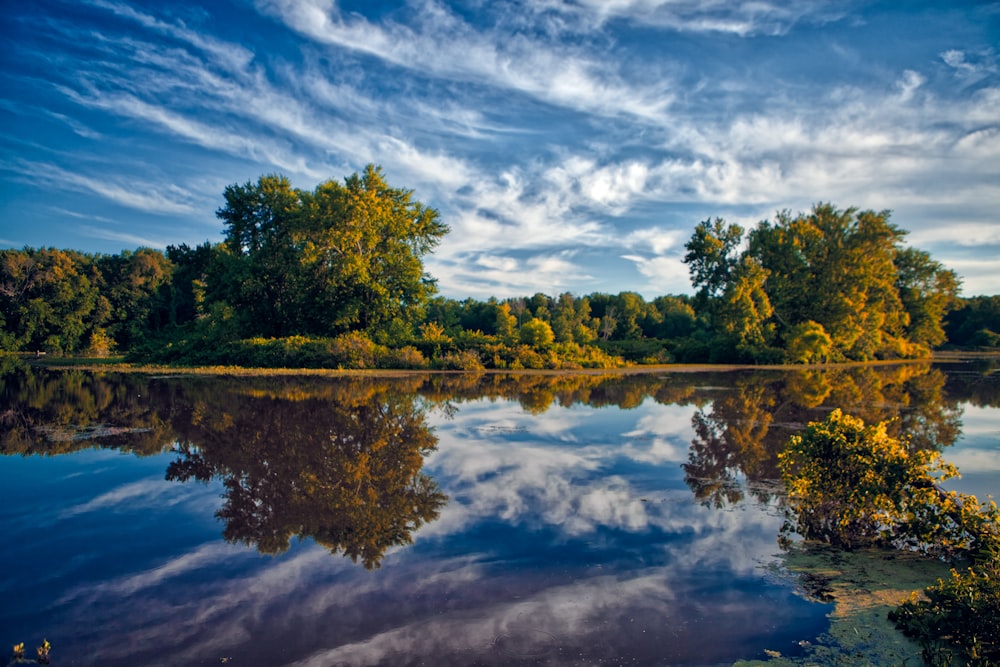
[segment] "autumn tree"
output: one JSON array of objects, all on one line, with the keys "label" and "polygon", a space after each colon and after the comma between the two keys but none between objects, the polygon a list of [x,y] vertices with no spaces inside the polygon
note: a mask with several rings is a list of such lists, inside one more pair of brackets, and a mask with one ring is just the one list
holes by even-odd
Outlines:
[{"label": "autumn tree", "polygon": [[822,330],[832,343],[818,355],[833,361],[919,356],[944,341],[942,319],[955,302],[959,285],[954,273],[943,268],[925,252],[902,246],[906,232],[890,222],[890,213],[850,208],[842,210],[821,202],[805,215],[779,212],[773,222],[764,220],[748,233],[744,250],[743,229],[719,219],[700,223],[686,246],[685,258],[696,290],[695,305],[714,335],[710,348],[715,355],[729,346],[732,358],[772,359],[776,346],[796,348],[787,358],[803,361],[803,325],[812,322],[811,331]]},{"label": "autumn tree", "polygon": [[810,213],[793,217],[787,212],[779,213],[775,222],[762,221],[749,235],[749,252],[768,272],[767,289],[775,315],[783,333],[802,322],[811,321],[821,324],[833,341],[837,358],[862,360],[873,359],[892,348],[894,341],[904,336],[908,318],[896,287],[897,270],[894,261],[905,232],[889,222],[889,212],[860,211],[852,208],[840,210],[829,204],[817,204]]},{"label": "autumn tree", "polygon": [[908,314],[907,335],[911,342],[933,348],[945,342],[944,316],[958,305],[958,293],[960,289],[960,282],[955,272],[944,268],[940,263],[933,260],[927,252],[911,248],[905,248],[898,251],[895,258],[897,273],[896,285],[904,308]]},{"label": "autumn tree", "polygon": [[369,164],[362,173],[347,177],[343,183],[329,180],[310,192],[293,189],[285,177],[264,175],[255,183],[228,186],[224,194],[227,204],[217,212],[226,226],[224,247],[234,260],[225,264],[224,279],[235,288],[224,299],[241,314],[245,335],[258,334],[281,336],[292,334],[334,335],[350,331],[364,331],[381,337],[407,334],[422,315],[421,309],[436,287],[423,268],[422,258],[434,248],[449,228],[440,222],[438,212],[414,200],[411,191],[389,186],[380,168]]},{"label": "autumn tree", "polygon": [[71,353],[83,350],[89,342],[91,334],[106,322],[110,314],[108,301],[100,294],[98,273],[92,257],[78,252],[46,248],[38,249],[26,248],[22,250],[0,250],[0,320],[3,332],[0,342],[9,351],[24,350]]}]

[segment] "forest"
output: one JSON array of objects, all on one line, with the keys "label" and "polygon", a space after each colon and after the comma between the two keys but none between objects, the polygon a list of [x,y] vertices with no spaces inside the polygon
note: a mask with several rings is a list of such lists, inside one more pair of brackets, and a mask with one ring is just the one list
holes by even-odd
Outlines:
[{"label": "forest", "polygon": [[52,248],[0,249],[0,351],[86,357],[121,357],[139,363],[276,367],[454,369],[597,368],[660,363],[817,363],[926,357],[934,348],[1000,348],[1000,295],[962,298],[957,275],[923,251],[904,245],[906,231],[890,222],[890,214],[818,203],[807,213],[782,212],[748,230],[719,218],[698,223],[684,249],[694,295],[663,295],[648,301],[636,292],[549,295],[541,293],[516,298],[458,299],[443,297],[422,263],[449,231],[437,211],[415,200],[411,190],[390,186],[379,167],[372,165],[340,182],[331,180],[310,191],[295,189],[284,176],[270,175],[226,188],[217,215],[225,227],[222,242],[96,254]]}]

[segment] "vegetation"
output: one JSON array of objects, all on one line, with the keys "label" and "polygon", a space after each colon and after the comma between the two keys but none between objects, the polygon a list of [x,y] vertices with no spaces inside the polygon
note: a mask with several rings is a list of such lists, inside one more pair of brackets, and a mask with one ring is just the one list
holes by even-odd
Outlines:
[{"label": "vegetation", "polygon": [[[447,499],[420,467],[437,443],[423,411],[428,404],[451,409],[457,404],[486,397],[516,400],[529,412],[541,412],[556,404],[616,405],[627,410],[648,401],[693,406],[694,437],[683,472],[698,500],[719,506],[740,501],[744,490],[770,503],[781,489],[772,483],[779,470],[809,483],[807,497],[791,496],[789,508],[819,508],[803,514],[819,527],[810,537],[857,549],[871,544],[901,547],[956,558],[956,574],[903,604],[893,617],[900,627],[921,639],[929,655],[942,663],[955,647],[972,663],[972,655],[989,656],[997,634],[989,635],[996,603],[997,510],[960,494],[943,494],[927,485],[951,470],[934,452],[955,442],[960,403],[1000,406],[997,390],[977,383],[944,391],[945,375],[929,363],[870,365],[748,373],[727,379],[720,371],[664,374],[355,374],[332,380],[321,376],[251,375],[225,381],[193,374],[160,377],[109,372],[55,371],[0,357],[0,402],[10,407],[0,418],[0,454],[56,454],[100,445],[143,454],[174,453],[167,478],[179,481],[219,480],[225,490],[219,515],[225,537],[273,554],[287,548],[293,537],[308,537],[369,567],[378,567],[388,547],[407,543],[415,530],[437,518]],[[834,411],[826,421],[809,425],[780,460],[778,454],[799,425],[840,405],[865,421]],[[897,558],[876,556],[878,577],[899,567]],[[916,503],[924,497],[933,508],[922,511]],[[969,623],[970,610],[983,612]],[[938,516],[940,530],[929,524]],[[867,561],[861,567],[872,577]]]},{"label": "vegetation", "polygon": [[943,344],[1000,347],[1000,297],[958,298],[958,278],[924,252],[901,245],[906,232],[889,223],[889,214],[818,205],[808,214],[780,213],[774,222],[763,221],[749,232],[719,219],[698,224],[685,249],[695,296],[666,295],[647,301],[636,292],[546,295],[481,301],[440,297],[422,262],[448,231],[436,211],[415,200],[411,191],[390,186],[379,168],[369,165],[363,172],[304,191],[277,174],[226,187],[218,216],[224,224],[224,240],[217,244],[168,246],[165,252],[144,248],[110,256],[49,248],[0,251],[0,350],[99,357],[125,353],[130,360],[179,365],[236,364],[259,367],[484,369],[595,368],[676,362],[814,363],[922,357]]},{"label": "vegetation", "polygon": [[952,346],[971,348],[1000,348],[1000,295],[995,296],[979,296],[961,300],[958,306],[947,315],[944,325],[948,344]]},{"label": "vegetation", "polygon": [[788,518],[782,539],[787,545],[787,533],[793,530],[807,539],[820,540],[845,549],[874,546],[914,550],[964,564],[963,570],[953,570],[951,577],[916,593],[891,613],[890,618],[903,632],[919,641],[929,664],[953,664],[956,655],[967,664],[984,666],[1000,664],[1000,511],[994,502],[981,504],[975,496],[942,490],[938,481],[957,475],[957,469],[943,462],[936,451],[910,449],[907,443],[889,436],[884,422],[866,427],[863,421],[834,410],[824,422],[811,423],[801,435],[792,436],[778,460],[788,493]]},{"label": "vegetation", "polygon": [[750,231],[743,250],[743,228],[719,220],[700,222],[686,248],[692,282],[698,291],[694,305],[709,321],[716,356],[743,360],[834,361],[920,357],[946,340],[942,319],[957,303],[959,282],[954,272],[944,268],[925,252],[902,246],[906,232],[889,222],[889,212],[839,210],[829,204],[817,204],[809,214],[780,213],[774,222],[763,221]]}]

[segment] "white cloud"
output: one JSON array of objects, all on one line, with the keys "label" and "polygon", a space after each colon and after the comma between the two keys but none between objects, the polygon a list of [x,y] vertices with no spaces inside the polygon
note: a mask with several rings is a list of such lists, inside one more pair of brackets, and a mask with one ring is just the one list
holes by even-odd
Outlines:
[{"label": "white cloud", "polygon": [[191,193],[176,185],[167,185],[131,179],[118,178],[116,183],[105,176],[97,178],[69,171],[54,164],[21,160],[12,163],[0,164],[0,168],[16,172],[22,180],[43,184],[46,188],[65,189],[95,194],[119,205],[147,212],[162,214],[190,214],[195,212],[194,198]]},{"label": "white cloud", "polygon": [[681,256],[648,256],[629,254],[621,257],[634,263],[637,271],[648,280],[646,284],[637,290],[644,294],[658,295],[690,293],[691,289],[688,267],[684,264]]},{"label": "white cloud", "polygon": [[818,0],[794,0],[786,2],[729,2],[725,0],[550,0],[533,4],[540,9],[557,11],[574,18],[574,24],[578,29],[597,30],[610,20],[622,20],[641,25],[672,29],[681,32],[710,33],[730,33],[740,36],[784,34],[798,22],[829,22],[842,17],[843,8],[835,3]]},{"label": "white cloud", "polygon": [[133,20],[145,27],[181,40],[212,56],[217,61],[234,70],[243,68],[253,59],[253,53],[244,47],[220,41],[205,35],[204,33],[189,29],[181,23],[168,23],[148,14],[143,13],[126,4],[104,0],[88,0],[89,4],[108,10],[119,16]]},{"label": "white cloud", "polygon": [[642,117],[659,117],[671,101],[666,84],[647,87],[631,87],[607,63],[588,56],[584,49],[543,43],[521,34],[477,30],[436,0],[423,0],[414,10],[412,23],[408,25],[390,22],[375,25],[359,15],[343,15],[333,0],[259,0],[261,9],[278,17],[291,28],[319,42],[373,55],[395,65],[433,76],[461,80],[478,85],[486,84],[519,92],[552,104],[605,115],[630,114]]}]

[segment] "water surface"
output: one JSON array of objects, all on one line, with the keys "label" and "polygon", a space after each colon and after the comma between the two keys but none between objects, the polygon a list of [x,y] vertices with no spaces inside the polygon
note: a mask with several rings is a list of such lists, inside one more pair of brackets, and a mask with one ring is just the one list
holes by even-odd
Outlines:
[{"label": "water surface", "polygon": [[844,367],[825,371],[662,373],[639,375],[416,375],[394,378],[259,378],[158,377],[34,369],[9,363],[0,376],[0,530],[8,539],[0,556],[1,642],[34,646],[49,638],[54,664],[212,665],[710,665],[766,656],[765,649],[793,656],[826,631],[831,605],[809,596],[801,578],[787,571],[776,539],[782,522],[776,455],[789,435],[837,406],[868,421],[893,419],[890,430],[916,447],[938,448],[964,472],[951,486],[968,493],[1000,495],[1000,384],[987,364]]}]

